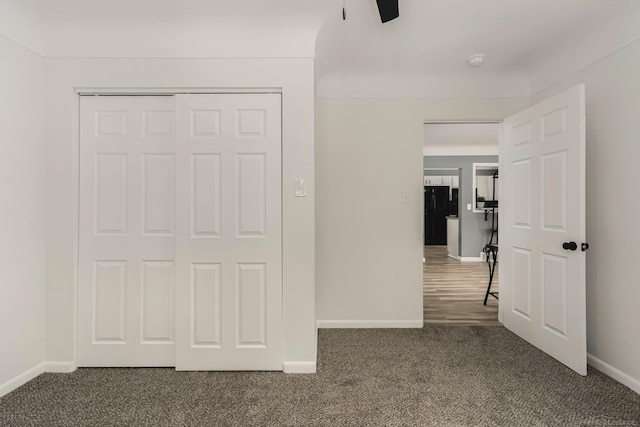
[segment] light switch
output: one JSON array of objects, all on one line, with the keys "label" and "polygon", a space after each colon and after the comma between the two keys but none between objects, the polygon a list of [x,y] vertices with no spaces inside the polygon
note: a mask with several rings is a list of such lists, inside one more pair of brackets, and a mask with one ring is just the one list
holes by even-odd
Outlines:
[{"label": "light switch", "polygon": [[295,197],[306,197],[306,194],[305,183],[304,179],[295,179],[294,182],[294,193]]},{"label": "light switch", "polygon": [[469,204],[467,204],[467,210],[470,211],[472,210],[472,206],[469,202]]},{"label": "light switch", "polygon": [[401,195],[402,204],[410,204],[409,192],[403,191],[402,190]]}]

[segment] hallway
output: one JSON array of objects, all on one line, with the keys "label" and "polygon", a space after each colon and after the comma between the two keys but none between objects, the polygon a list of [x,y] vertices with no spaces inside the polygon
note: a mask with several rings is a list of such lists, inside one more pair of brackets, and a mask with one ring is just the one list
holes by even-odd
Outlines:
[{"label": "hallway", "polygon": [[[489,297],[487,306],[482,305],[487,286],[489,275],[487,262],[462,262],[447,256],[447,246],[424,246],[425,263],[423,265],[423,284],[424,318],[425,325],[434,324],[495,326],[500,324],[497,319],[498,303],[495,298]],[[496,267],[492,291],[498,291],[498,271]]]}]

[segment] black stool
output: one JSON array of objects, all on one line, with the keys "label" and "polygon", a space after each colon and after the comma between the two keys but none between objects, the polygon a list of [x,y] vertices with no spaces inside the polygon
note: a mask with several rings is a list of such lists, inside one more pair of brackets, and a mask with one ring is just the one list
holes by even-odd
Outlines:
[{"label": "black stool", "polygon": [[488,285],[483,304],[485,305],[487,304],[488,296],[490,295],[498,300],[498,291],[491,292],[491,287],[497,262],[498,246],[491,244],[486,244],[482,251],[486,254],[486,261],[489,268],[489,280]]}]

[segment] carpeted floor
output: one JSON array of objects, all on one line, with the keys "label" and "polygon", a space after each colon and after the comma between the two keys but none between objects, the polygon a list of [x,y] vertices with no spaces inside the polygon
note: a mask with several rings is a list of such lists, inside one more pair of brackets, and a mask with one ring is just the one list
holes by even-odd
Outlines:
[{"label": "carpeted floor", "polygon": [[586,378],[579,376],[501,327],[459,326],[430,326],[423,329],[363,329],[319,330],[319,372],[314,375],[294,375],[260,372],[239,373],[201,372],[176,372],[170,369],[81,369],[71,374],[44,374],[0,400],[0,426],[40,425],[45,426],[114,426],[426,426],[430,425],[485,426],[555,425],[560,426],[597,425],[640,426],[640,395],[593,369]]}]

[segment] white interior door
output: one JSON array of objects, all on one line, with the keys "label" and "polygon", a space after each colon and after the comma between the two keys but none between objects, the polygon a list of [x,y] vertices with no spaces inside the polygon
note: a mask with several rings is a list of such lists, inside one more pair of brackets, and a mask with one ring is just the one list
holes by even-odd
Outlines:
[{"label": "white interior door", "polygon": [[78,366],[173,366],[175,361],[174,334],[175,166],[175,124],[174,101],[172,96],[137,97],[94,96],[81,98],[80,139],[79,248]]},{"label": "white interior door", "polygon": [[502,194],[500,198],[500,260],[500,303],[504,324],[507,328],[582,375],[586,375],[586,353],[585,252],[581,250],[581,244],[585,242],[585,86],[580,85],[550,98],[506,119],[503,126],[503,137],[500,144],[500,175]]},{"label": "white interior door", "polygon": [[279,94],[224,94],[220,95],[176,95],[177,137],[176,165],[177,169],[176,338],[176,370],[282,370],[282,301],[281,186],[281,102]]}]

